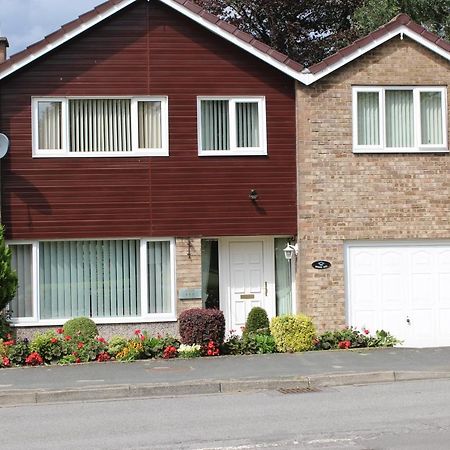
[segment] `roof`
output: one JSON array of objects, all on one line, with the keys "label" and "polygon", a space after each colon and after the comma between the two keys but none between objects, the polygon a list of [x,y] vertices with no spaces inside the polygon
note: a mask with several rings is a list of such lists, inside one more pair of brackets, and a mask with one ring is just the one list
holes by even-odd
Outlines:
[{"label": "roof", "polygon": [[[450,43],[444,40],[413,21],[407,14],[399,14],[393,20],[367,36],[342,49],[311,67],[307,68],[234,26],[220,19],[194,3],[190,0],[146,0],[150,1],[158,1],[170,7],[228,41],[241,48],[304,84],[309,85],[371,50],[398,35],[402,38],[405,35],[450,61]],[[75,37],[109,17],[139,0],[108,0],[74,20],[66,24],[40,41],[13,55],[0,65],[0,79],[9,75]]]},{"label": "roof", "polygon": [[339,68],[367,52],[398,35],[402,38],[405,35],[422,45],[437,53],[446,59],[450,61],[450,43],[443,39],[439,36],[430,32],[420,25],[415,22],[406,14],[402,13],[395,17],[389,22],[363,38],[357,40],[348,46],[343,48],[320,62],[311,66],[306,70],[315,81]]}]

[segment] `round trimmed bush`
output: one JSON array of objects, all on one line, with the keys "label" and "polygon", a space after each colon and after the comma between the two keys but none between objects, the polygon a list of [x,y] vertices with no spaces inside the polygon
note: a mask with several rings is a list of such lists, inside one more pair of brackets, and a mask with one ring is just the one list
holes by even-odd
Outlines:
[{"label": "round trimmed bush", "polygon": [[181,342],[186,345],[192,345],[196,344],[205,345],[212,340],[215,344],[219,345],[223,344],[225,332],[225,319],[222,311],[213,309],[209,309],[193,308],[182,312],[179,317],[179,331],[181,338]]},{"label": "round trimmed bush", "polygon": [[86,317],[79,317],[67,321],[63,327],[65,337],[66,336],[79,336],[86,339],[93,338],[98,335],[98,330],[96,325],[93,320]]},{"label": "round trimmed bush", "polygon": [[298,315],[285,315],[273,318],[270,325],[270,329],[273,337],[274,337],[277,349],[280,352],[298,352],[310,350],[313,345],[313,340],[316,334],[316,331],[311,318],[300,314]]},{"label": "round trimmed bush", "polygon": [[260,307],[253,307],[249,312],[245,326],[245,329],[244,333],[247,334],[254,332],[262,331],[263,333],[268,331],[270,325],[268,317],[266,312],[264,308]]}]

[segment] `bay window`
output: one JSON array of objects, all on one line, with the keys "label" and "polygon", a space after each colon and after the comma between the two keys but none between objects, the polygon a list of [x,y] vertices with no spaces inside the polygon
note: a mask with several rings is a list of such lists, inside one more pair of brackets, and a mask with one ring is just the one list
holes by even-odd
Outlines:
[{"label": "bay window", "polygon": [[174,240],[148,240],[130,239],[120,240],[48,241],[24,243],[9,243],[12,253],[12,265],[17,272],[19,280],[19,286],[16,296],[9,306],[16,323],[45,324],[59,324],[72,317],[83,316],[91,317],[100,323],[135,321],[175,320],[174,257]]},{"label": "bay window", "polygon": [[406,152],[447,151],[447,108],[446,89],[441,87],[354,87],[353,92],[353,144],[354,152]]},{"label": "bay window", "polygon": [[33,98],[33,156],[73,156],[77,157],[96,156],[168,156],[168,110],[166,97],[148,97],[134,98]]},{"label": "bay window", "polygon": [[231,156],[252,155],[267,155],[266,134],[265,99],[260,97],[233,98],[221,97],[198,98],[198,124],[199,156],[216,156],[227,155]]}]

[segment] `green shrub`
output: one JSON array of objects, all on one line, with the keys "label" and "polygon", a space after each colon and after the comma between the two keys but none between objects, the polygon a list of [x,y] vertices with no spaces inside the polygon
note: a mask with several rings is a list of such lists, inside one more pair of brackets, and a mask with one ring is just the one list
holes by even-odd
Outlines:
[{"label": "green shrub", "polygon": [[7,351],[7,355],[12,365],[24,365],[26,359],[29,354],[28,339],[18,340],[12,345],[8,347]]},{"label": "green shrub", "polygon": [[79,317],[67,321],[63,327],[64,335],[73,337],[78,336],[85,339],[93,338],[98,335],[98,330],[96,325],[93,320],[86,317]]},{"label": "green shrub", "polygon": [[299,314],[301,315],[285,315],[273,318],[270,325],[270,329],[275,341],[278,352],[297,352],[310,350],[313,345],[313,340],[315,336],[315,328],[310,317]]},{"label": "green shrub", "polygon": [[263,330],[269,330],[269,320],[266,312],[264,308],[258,307],[253,307],[249,313],[247,319],[245,326],[244,334],[255,333],[259,333]]},{"label": "green shrub", "polygon": [[9,315],[7,311],[0,311],[0,339],[7,340],[9,340],[12,335],[13,335],[13,331],[10,325],[10,319]]},{"label": "green shrub", "polygon": [[277,349],[276,348],[275,340],[273,336],[269,334],[251,333],[244,335],[242,339],[242,346],[244,353],[249,354],[256,354],[275,353]]},{"label": "green shrub", "polygon": [[37,333],[34,337],[29,346],[31,352],[35,352],[40,354],[43,359],[45,363],[49,363],[55,360],[59,360],[64,354],[64,344],[60,337],[52,330],[42,333]]},{"label": "green shrub", "polygon": [[6,244],[4,238],[4,228],[0,224],[0,311],[2,311],[15,296],[18,284],[18,279],[16,273],[11,266],[11,249]]},{"label": "green shrub", "polygon": [[127,346],[128,342],[129,341],[125,338],[120,336],[114,336],[109,340],[108,349],[108,353],[113,356],[115,356],[120,352]]}]

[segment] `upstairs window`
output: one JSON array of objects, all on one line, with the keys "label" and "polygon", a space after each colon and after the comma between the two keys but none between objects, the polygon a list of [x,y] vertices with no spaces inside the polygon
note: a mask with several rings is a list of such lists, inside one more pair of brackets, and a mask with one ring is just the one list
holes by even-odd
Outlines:
[{"label": "upstairs window", "polygon": [[356,87],[353,91],[353,144],[354,152],[406,152],[447,151],[447,110],[446,89],[438,87],[386,87],[382,88]]},{"label": "upstairs window", "polygon": [[167,98],[146,97],[142,98],[42,98],[33,99],[34,156],[168,156],[168,131]]},{"label": "upstairs window", "polygon": [[199,156],[216,156],[227,155],[231,156],[252,155],[267,155],[266,136],[265,103],[265,99],[260,97],[236,98],[211,98],[198,98],[198,120]]}]

